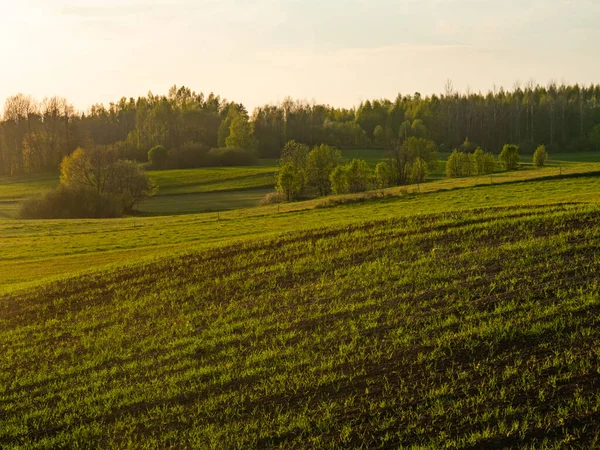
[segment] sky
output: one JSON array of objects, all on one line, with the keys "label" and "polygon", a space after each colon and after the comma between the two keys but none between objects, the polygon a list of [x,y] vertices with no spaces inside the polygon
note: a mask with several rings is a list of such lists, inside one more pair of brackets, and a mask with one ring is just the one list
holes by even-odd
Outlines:
[{"label": "sky", "polygon": [[486,91],[501,86],[508,89],[531,80],[544,85],[551,81],[586,84],[600,82],[600,59],[597,44],[600,40],[600,0],[197,0],[0,0],[0,40],[3,44],[0,66],[0,109],[6,98],[21,92],[39,99],[55,95],[66,97],[78,110],[85,111],[93,104],[117,101],[122,97],[137,97],[149,93],[164,94],[175,84],[243,103],[251,111],[255,106],[282,101],[286,96],[348,108],[370,98],[395,98],[398,93],[442,93],[449,78],[458,91]]}]

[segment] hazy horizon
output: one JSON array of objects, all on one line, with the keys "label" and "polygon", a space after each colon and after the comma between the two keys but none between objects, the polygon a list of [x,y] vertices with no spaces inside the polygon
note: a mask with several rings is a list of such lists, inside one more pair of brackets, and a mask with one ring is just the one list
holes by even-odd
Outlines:
[{"label": "hazy horizon", "polygon": [[6,43],[7,61],[0,70],[0,104],[9,96],[24,93],[40,99],[55,95],[66,97],[78,110],[87,111],[92,104],[145,95],[150,91],[163,95],[175,84],[243,103],[250,110],[259,105],[279,102],[288,96],[343,107],[354,107],[363,100],[419,92],[424,95],[443,92],[446,79],[451,79],[456,90],[487,91],[495,86],[511,90],[516,80],[523,84],[531,79],[543,85],[551,81],[585,84],[596,82],[600,67],[595,48],[600,32],[595,25],[600,16],[600,5],[588,0],[533,1],[526,6],[513,0],[501,3],[472,0],[387,1],[337,0],[321,5],[315,1],[255,1],[179,0],[170,4],[154,1],[128,0],[41,1],[33,0],[5,6],[0,10],[0,36]]}]

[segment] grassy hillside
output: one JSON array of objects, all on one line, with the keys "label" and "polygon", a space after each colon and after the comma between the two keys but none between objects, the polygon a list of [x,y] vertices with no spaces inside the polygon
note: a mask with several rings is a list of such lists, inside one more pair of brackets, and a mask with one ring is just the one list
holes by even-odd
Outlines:
[{"label": "grassy hillside", "polygon": [[[409,203],[398,199],[395,203],[370,204],[369,216],[382,208],[389,214],[385,220],[341,224],[164,259],[109,272],[77,277],[0,297],[0,448],[393,448],[416,445],[425,448],[496,448],[522,446],[532,448],[590,448],[597,441],[600,418],[600,362],[597,344],[600,334],[600,291],[596,277],[600,268],[600,208],[596,205],[515,206],[392,218]],[[342,218],[355,206],[334,208]],[[308,212],[316,217],[328,213],[328,209]],[[294,223],[309,218],[309,213],[294,217]]]},{"label": "grassy hillside", "polygon": [[0,220],[0,291],[10,290],[25,283],[36,283],[49,277],[76,273],[82,270],[135,261],[141,258],[171,254],[194,248],[203,248],[291,231],[316,228],[334,224],[347,224],[369,220],[496,206],[569,202],[597,202],[600,198],[600,177],[585,173],[586,166],[582,176],[567,178],[551,178],[532,181],[532,177],[554,176],[558,173],[554,168],[539,170],[524,170],[491,179],[486,177],[436,181],[420,187],[419,194],[416,186],[389,189],[387,193],[390,197],[360,202],[360,195],[335,197],[295,203],[209,214],[205,214],[100,220],[51,220],[29,221]]}]

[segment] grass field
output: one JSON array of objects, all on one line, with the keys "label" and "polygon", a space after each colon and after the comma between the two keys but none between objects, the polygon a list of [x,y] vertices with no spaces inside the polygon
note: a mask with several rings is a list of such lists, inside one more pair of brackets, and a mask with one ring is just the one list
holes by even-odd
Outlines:
[{"label": "grass field", "polygon": [[[146,214],[175,214],[107,220],[0,220],[0,449],[100,448],[556,448],[596,448],[600,431],[600,288],[596,277],[600,268],[600,165],[587,156],[588,162],[557,160],[545,169],[530,168],[491,176],[440,180],[373,193],[336,196],[302,202],[200,214],[179,214],[203,209],[228,209],[233,203],[215,207],[218,198],[245,206],[253,192],[266,192],[265,181],[275,173],[271,163],[244,170],[236,168],[154,172],[164,192],[147,205]],[[0,200],[16,199],[53,186],[56,176],[44,175],[0,184]],[[210,196],[203,205],[199,196]]]},{"label": "grass field", "polygon": [[216,213],[100,220],[44,220],[28,221],[0,220],[0,232],[3,238],[0,242],[0,291],[13,289],[25,283],[39,282],[50,277],[72,274],[84,269],[100,268],[109,264],[126,263],[144,257],[149,257],[224,244],[233,240],[244,240],[302,229],[316,228],[333,224],[346,224],[369,219],[379,219],[496,206],[566,202],[596,202],[600,197],[600,177],[584,172],[598,166],[573,166],[584,171],[583,176],[532,180],[534,176],[544,177],[559,174],[554,168],[539,170],[523,170],[494,178],[485,177],[435,181],[421,186],[418,194],[416,186],[389,189],[387,198],[356,203],[351,200],[360,200],[360,195],[335,197],[285,204]]},{"label": "grass field", "polygon": [[[489,208],[400,217],[408,201],[378,203],[313,210],[294,217],[296,223],[336,212],[342,219],[334,225],[329,215],[326,227],[246,242],[65,280],[0,296],[0,447],[5,448],[395,448],[403,446],[426,448],[591,448],[597,440],[600,420],[600,352],[600,291],[596,275],[600,269],[600,210],[597,204],[567,204]],[[545,180],[528,192],[543,192],[554,187]],[[348,222],[350,214],[369,220]],[[388,218],[372,221],[377,210]],[[473,187],[472,195],[486,190]]]}]

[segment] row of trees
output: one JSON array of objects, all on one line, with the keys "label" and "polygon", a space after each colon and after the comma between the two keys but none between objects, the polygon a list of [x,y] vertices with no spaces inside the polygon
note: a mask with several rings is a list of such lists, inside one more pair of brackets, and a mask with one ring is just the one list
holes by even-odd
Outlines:
[{"label": "row of trees", "polygon": [[532,154],[539,144],[546,144],[549,150],[600,150],[600,85],[583,86],[550,84],[544,87],[531,82],[523,86],[516,84],[512,90],[495,89],[485,94],[468,92],[459,94],[448,81],[443,94],[424,97],[419,94],[399,95],[393,100],[381,99],[362,102],[357,108],[347,109],[288,99],[279,104],[257,107],[251,116],[242,104],[228,101],[213,94],[206,96],[184,87],[172,87],[165,97],[152,94],[136,99],[123,99],[109,105],[94,105],[86,114],[76,112],[67,100],[55,97],[38,102],[21,94],[9,98],[6,102],[0,128],[0,173],[9,174],[56,169],[62,158],[80,146],[87,147],[94,144],[117,146],[123,158],[145,161],[149,150],[159,144],[169,150],[183,148],[187,145],[200,145],[210,148],[236,147],[252,153],[259,157],[279,157],[286,142],[293,140],[312,147],[324,144],[340,148],[353,147],[377,147],[390,149],[411,137],[428,139],[438,143],[440,149],[447,151],[458,147],[467,137],[478,143],[484,151],[498,154],[506,142],[518,144],[522,152]]},{"label": "row of trees", "polygon": [[387,159],[378,163],[373,174],[365,161],[356,159],[347,164],[342,163],[342,154],[337,148],[324,144],[316,146],[311,150],[308,145],[292,140],[285,145],[279,162],[280,166],[276,188],[287,201],[307,197],[328,195],[332,192],[339,194],[343,193],[364,191],[373,187],[384,188],[389,186],[424,182],[431,171],[437,167],[437,147],[434,142],[424,138],[410,137],[389,150]]}]

